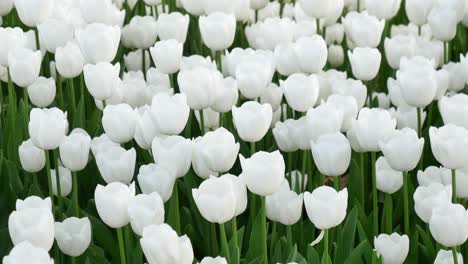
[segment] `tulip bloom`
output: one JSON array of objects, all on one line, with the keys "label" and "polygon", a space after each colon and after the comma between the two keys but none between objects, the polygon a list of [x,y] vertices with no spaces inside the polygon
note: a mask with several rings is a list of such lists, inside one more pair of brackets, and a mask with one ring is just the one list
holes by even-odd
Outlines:
[{"label": "tulip bloom", "polygon": [[424,221],[425,223],[429,223],[433,213],[433,210],[438,207],[450,203],[452,198],[451,186],[445,186],[439,183],[434,182],[426,186],[418,186],[413,196],[415,204],[414,208],[416,213],[420,219]]},{"label": "tulip bloom", "polygon": [[260,104],[255,101],[248,101],[243,104],[239,107],[233,106],[232,110],[233,120],[238,133],[241,139],[248,142],[255,142],[260,141],[264,137],[268,130],[273,116],[271,105],[267,104]]},{"label": "tulip bloom", "polygon": [[165,214],[163,201],[157,192],[154,192],[150,194],[141,194],[137,195],[130,200],[128,207],[128,213],[132,229],[137,235],[141,236],[143,231],[145,227],[153,224],[158,225],[163,223]]},{"label": "tulip bloom", "polygon": [[[334,133],[326,134],[319,137],[317,141],[310,141],[311,148],[314,160],[320,173],[326,176],[335,176],[335,177],[343,175],[347,170],[349,166],[351,159],[351,147],[348,141],[344,135],[339,132]],[[339,181],[339,178],[334,180]]]},{"label": "tulip bloom", "polygon": [[2,264],[10,264],[27,263],[48,264],[54,264],[54,260],[49,256],[48,251],[36,246],[31,243],[27,241],[23,241],[23,242],[16,244],[7,256],[3,257]]},{"label": "tulip bloom", "polygon": [[392,233],[391,235],[385,234],[381,234],[374,238],[374,246],[377,253],[377,256],[382,258],[383,262],[384,263],[403,264],[409,252],[409,239],[407,235],[400,235],[396,233]]},{"label": "tulip bloom", "polygon": [[82,255],[86,250],[90,244],[91,240],[91,226],[90,221],[87,217],[79,219],[75,217],[71,217],[66,219],[62,222],[55,222],[55,236],[58,245],[61,251],[65,254],[70,256],[75,257]]}]

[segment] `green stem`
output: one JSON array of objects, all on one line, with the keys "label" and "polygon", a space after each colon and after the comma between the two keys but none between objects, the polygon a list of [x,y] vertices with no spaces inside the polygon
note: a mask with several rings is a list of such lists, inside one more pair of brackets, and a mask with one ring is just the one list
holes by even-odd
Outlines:
[{"label": "green stem", "polygon": [[64,101],[62,87],[62,78],[59,72],[57,71],[56,70],[57,85],[58,103],[60,109],[64,110]]},{"label": "green stem", "polygon": [[177,180],[174,185],[174,188],[173,195],[172,199],[174,199],[173,204],[170,204],[174,206],[175,214],[175,230],[180,236],[181,232],[180,218],[179,205],[179,200],[178,187]]},{"label": "green stem", "polygon": [[73,188],[73,199],[75,216],[78,217],[79,217],[79,211],[78,194],[78,189],[77,172],[75,171],[72,172]]},{"label": "green stem", "polygon": [[456,177],[456,170],[454,169],[451,170],[452,186],[452,203],[457,203],[457,197],[456,190],[457,186]]},{"label": "green stem", "polygon": [[336,176],[335,178],[334,176],[334,186],[336,191],[339,192],[341,189],[341,180],[340,176]]},{"label": "green stem", "polygon": [[328,261],[328,257],[329,257],[328,253],[329,249],[329,230],[325,230],[324,233],[325,231],[324,238],[324,250],[322,259],[325,258],[325,264],[329,264]]},{"label": "green stem", "polygon": [[231,221],[232,237],[233,242],[235,246],[236,249],[238,246],[237,228],[237,217],[235,216]]},{"label": "green stem", "polygon": [[24,120],[24,137],[26,140],[29,136],[28,130],[29,116],[29,103],[28,92],[27,88],[23,88],[23,102]]},{"label": "green stem", "polygon": [[[302,171],[301,169],[302,177],[300,187],[301,192],[305,191],[306,172],[307,164],[307,158],[308,150],[303,150],[302,165]],[[298,180],[299,182],[299,179],[295,179]]]},{"label": "green stem", "polygon": [[76,264],[76,257],[71,257],[71,264]]},{"label": "green stem", "polygon": [[37,173],[32,173],[33,183],[36,188],[39,189],[39,185],[37,175]]},{"label": "green stem", "polygon": [[59,172],[59,158],[58,151],[57,149],[53,150],[53,151],[55,166],[55,171],[56,187],[57,191],[58,207],[58,219],[61,220],[62,218],[62,199],[61,184]]},{"label": "green stem", "polygon": [[212,253],[213,255],[217,255],[218,253],[217,234],[216,236],[216,225],[214,223],[210,223],[211,235],[212,248]]},{"label": "green stem", "polygon": [[219,71],[222,72],[222,62],[221,57],[222,55],[222,51],[215,51],[215,58],[217,66]]},{"label": "green stem", "polygon": [[366,194],[365,187],[365,181],[364,164],[364,154],[362,151],[360,154],[359,152],[360,162],[360,166],[361,184],[361,194],[362,206],[366,205],[365,204],[365,192]]},{"label": "green stem", "polygon": [[124,247],[124,243],[123,239],[122,228],[117,228],[117,234],[119,247],[121,263],[124,264],[126,264],[126,255]]},{"label": "green stem", "polygon": [[54,199],[52,183],[51,169],[50,162],[50,155],[48,150],[43,150],[45,151],[46,165],[46,173],[48,181],[49,196],[51,200],[52,210],[53,214],[55,214],[55,210]]},{"label": "green stem", "polygon": [[146,79],[146,72],[145,68],[146,70],[145,59],[146,59],[145,56],[145,50],[143,49],[141,49],[142,53],[142,70],[144,77],[145,81]]},{"label": "green stem", "polygon": [[225,257],[228,262],[230,262],[230,256],[228,244],[227,240],[226,235],[224,224],[219,224],[220,230],[220,234],[222,253],[224,257]]},{"label": "green stem", "polygon": [[286,228],[287,236],[287,240],[289,249],[291,249],[293,245],[292,236],[292,230],[291,225],[287,225]]},{"label": "green stem", "polygon": [[409,235],[410,230],[409,229],[409,209],[408,190],[408,174],[407,172],[403,172],[403,192],[404,198],[403,196],[404,202],[404,230],[405,234]]},{"label": "green stem", "polygon": [[375,152],[371,152],[371,156],[372,176],[372,183],[373,209],[373,233],[375,237],[376,235],[377,237],[379,228],[378,227],[378,206],[376,180],[376,170],[375,166],[376,158],[376,154]]},{"label": "green stem", "polygon": [[417,110],[417,118],[418,132],[417,130],[418,134],[418,137],[421,137],[422,135],[422,126],[421,111],[422,109],[418,107]]},{"label": "green stem", "polygon": [[205,130],[204,119],[204,115],[203,110],[199,110],[200,126],[201,135],[204,135]]},{"label": "green stem", "polygon": [[268,258],[267,243],[267,239],[266,220],[266,198],[263,196],[261,196],[261,217],[262,225],[261,223],[262,233],[262,243],[263,259],[263,263],[268,263]]},{"label": "green stem", "polygon": [[71,120],[75,121],[76,109],[76,104],[75,93],[74,82],[73,78],[71,78],[68,80],[69,84],[70,95],[71,103]]},{"label": "green stem", "polygon": [[452,251],[453,259],[455,264],[458,264],[458,256],[457,252],[456,247],[452,247]]}]

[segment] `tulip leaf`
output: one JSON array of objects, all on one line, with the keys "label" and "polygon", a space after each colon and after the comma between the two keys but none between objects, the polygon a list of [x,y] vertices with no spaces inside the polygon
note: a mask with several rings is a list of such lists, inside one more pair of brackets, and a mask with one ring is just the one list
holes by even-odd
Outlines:
[{"label": "tulip leaf", "polygon": [[110,263],[105,256],[104,250],[101,248],[93,244],[89,246],[89,247],[83,255],[86,259],[85,263],[87,264],[104,263]]},{"label": "tulip leaf", "polygon": [[343,229],[341,238],[338,243],[338,247],[337,254],[335,260],[336,264],[344,263],[347,258],[351,253],[353,249],[355,241],[356,227],[357,227],[358,209],[356,205],[349,213],[346,221],[344,225],[343,224]]},{"label": "tulip leaf", "polygon": [[251,231],[248,245],[247,260],[253,260],[257,257],[262,255],[262,245],[261,241],[262,237],[262,215],[260,210],[255,218]]},{"label": "tulip leaf", "polygon": [[328,252],[325,252],[322,256],[321,263],[324,264],[332,263],[331,257],[329,256]]},{"label": "tulip leaf", "polygon": [[313,246],[308,245],[307,252],[307,257],[308,263],[320,263],[320,257],[318,253]]},{"label": "tulip leaf", "polygon": [[355,248],[354,249],[344,263],[347,264],[351,264],[364,263],[362,259],[362,257],[367,256],[372,256],[373,252],[373,250],[368,240],[364,240]]},{"label": "tulip leaf", "polygon": [[422,241],[425,248],[426,248],[427,254],[429,259],[435,259],[436,253],[432,240],[430,235],[429,235],[418,225],[416,225],[416,228]]},{"label": "tulip leaf", "polygon": [[84,97],[81,97],[81,98],[77,106],[77,110],[74,116],[73,117],[73,127],[80,128],[85,128],[84,123],[85,118],[84,100],[83,102]]},{"label": "tulip leaf", "polygon": [[410,243],[410,247],[409,254],[407,258],[408,263],[420,263],[419,260],[419,234],[418,230],[414,230],[413,234],[409,234],[409,237],[411,237]]}]

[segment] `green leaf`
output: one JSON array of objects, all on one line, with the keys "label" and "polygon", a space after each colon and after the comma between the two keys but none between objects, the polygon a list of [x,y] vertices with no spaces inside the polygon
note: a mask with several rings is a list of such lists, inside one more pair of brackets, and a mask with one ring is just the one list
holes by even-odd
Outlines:
[{"label": "green leaf", "polygon": [[250,235],[249,242],[249,249],[247,255],[247,260],[252,260],[262,255],[262,245],[261,241],[262,237],[262,216],[260,210],[257,215],[253,224],[252,231]]},{"label": "green leaf", "polygon": [[320,257],[318,253],[315,249],[315,248],[309,245],[308,244],[307,251],[307,257],[308,263],[320,263]]},{"label": "green leaf", "polygon": [[85,263],[89,264],[100,263],[110,263],[105,256],[104,250],[101,248],[95,245],[90,245],[89,247],[83,255],[82,257],[85,258]]},{"label": "green leaf", "polygon": [[433,241],[430,235],[429,235],[418,225],[416,225],[416,228],[421,238],[423,244],[426,249],[426,250],[428,257],[430,260],[435,259],[436,255],[436,252],[434,246]]},{"label": "green leaf", "polygon": [[383,230],[383,233],[391,234],[393,229],[392,218],[393,220],[393,203],[391,194],[385,194],[383,211],[382,216],[381,222],[381,226]]},{"label": "green leaf", "polygon": [[364,240],[352,251],[350,255],[344,263],[347,264],[363,263],[362,258],[364,256],[371,256],[373,250],[368,240]]},{"label": "green leaf", "polygon": [[345,223],[343,227],[343,232],[340,240],[338,243],[338,248],[336,257],[335,261],[337,264],[345,262],[347,258],[351,253],[354,247],[356,230],[357,225],[358,209],[356,205],[348,215]]}]

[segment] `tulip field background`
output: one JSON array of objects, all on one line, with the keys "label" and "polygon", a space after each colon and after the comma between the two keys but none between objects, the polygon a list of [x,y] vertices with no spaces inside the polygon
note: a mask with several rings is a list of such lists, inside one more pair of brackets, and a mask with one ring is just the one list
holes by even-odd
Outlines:
[{"label": "tulip field background", "polygon": [[468,0],[459,0],[49,0],[0,0],[0,254],[5,264],[79,263],[220,264],[301,263],[349,264],[366,263],[463,263],[468,261],[468,21]]}]

